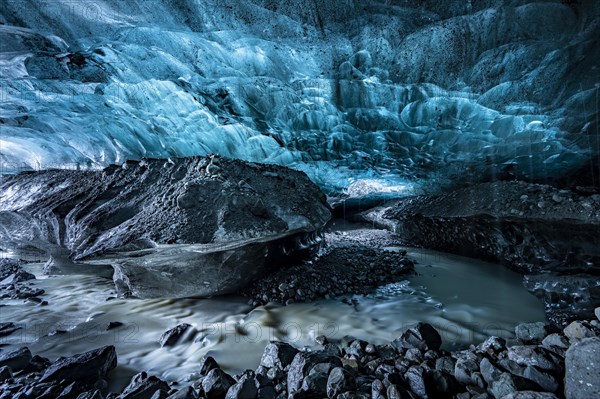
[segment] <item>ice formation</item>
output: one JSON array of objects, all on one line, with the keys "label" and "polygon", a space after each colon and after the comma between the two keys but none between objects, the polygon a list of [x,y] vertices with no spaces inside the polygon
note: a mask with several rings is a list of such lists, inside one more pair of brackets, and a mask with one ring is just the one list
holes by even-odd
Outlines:
[{"label": "ice formation", "polygon": [[97,168],[131,159],[216,154],[251,161],[280,164],[303,170],[329,193],[351,193],[356,186],[402,193],[468,179],[476,181],[503,174],[533,180],[563,177],[584,166],[599,153],[598,114],[600,2],[502,0],[451,2],[440,1],[372,0],[318,2],[305,0],[55,0],[4,0],[0,9],[0,168],[6,172],[56,167]]}]

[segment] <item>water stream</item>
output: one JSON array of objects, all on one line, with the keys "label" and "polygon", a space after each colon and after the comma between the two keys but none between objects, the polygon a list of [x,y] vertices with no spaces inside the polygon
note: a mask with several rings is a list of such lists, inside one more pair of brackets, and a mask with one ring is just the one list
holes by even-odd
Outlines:
[{"label": "water stream", "polygon": [[[467,258],[421,249],[407,248],[409,256],[416,260],[417,275],[380,288],[368,296],[351,296],[286,306],[270,305],[252,309],[242,297],[222,297],[210,299],[106,299],[115,296],[113,282],[92,276],[42,276],[42,263],[29,264],[26,268],[39,278],[30,284],[47,291],[43,298],[50,303],[45,307],[29,301],[3,299],[0,303],[0,317],[2,321],[11,321],[23,326],[22,330],[1,340],[9,346],[27,345],[33,352],[51,358],[78,353],[109,344],[117,346],[119,365],[111,382],[113,389],[124,385],[135,371],[145,370],[168,380],[184,382],[194,378],[200,358],[209,352],[226,370],[234,373],[258,366],[263,347],[271,339],[285,340],[299,347],[315,347],[314,337],[323,334],[334,339],[348,334],[375,343],[385,343],[397,337],[403,329],[419,321],[429,322],[439,329],[446,349],[457,349],[479,341],[490,335],[496,335],[511,339],[516,323],[545,320],[542,303],[524,288],[519,275],[503,267]],[[163,331],[185,322],[196,328],[173,348],[161,348],[157,341]],[[123,326],[107,330],[108,322],[122,322]]]}]

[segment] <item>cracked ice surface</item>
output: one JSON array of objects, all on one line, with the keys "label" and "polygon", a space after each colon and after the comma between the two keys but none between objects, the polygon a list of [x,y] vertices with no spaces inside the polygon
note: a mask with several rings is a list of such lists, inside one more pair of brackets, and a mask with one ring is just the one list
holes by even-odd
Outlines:
[{"label": "cracked ice surface", "polygon": [[129,159],[217,154],[251,161],[281,164],[303,170],[330,194],[363,195],[370,192],[395,192],[400,195],[466,179],[479,180],[501,175],[532,179],[558,178],[572,173],[598,154],[598,111],[600,3],[589,1],[572,7],[559,1],[494,1],[466,2],[356,1],[178,0],[80,0],[5,0],[0,11],[0,80],[0,168],[4,172],[55,167],[97,168]]}]

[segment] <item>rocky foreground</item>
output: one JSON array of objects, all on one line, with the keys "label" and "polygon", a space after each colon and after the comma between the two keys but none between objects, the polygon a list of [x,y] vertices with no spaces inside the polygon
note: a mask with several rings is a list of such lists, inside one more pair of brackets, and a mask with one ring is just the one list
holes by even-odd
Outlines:
[{"label": "rocky foreground", "polygon": [[[316,338],[322,349],[313,351],[300,350],[284,342],[272,342],[267,345],[257,368],[234,376],[221,369],[216,360],[208,355],[198,366],[197,379],[189,386],[181,388],[143,372],[134,376],[128,386],[120,393],[107,392],[108,380],[117,363],[117,353],[112,345],[52,362],[40,356],[35,356],[25,347],[0,355],[0,399],[41,399],[185,399],[206,398],[210,399],[295,398],[379,398],[396,399],[459,398],[548,399],[565,397],[569,399],[600,397],[600,369],[597,365],[600,354],[600,322],[596,320],[571,322],[564,330],[550,333],[542,322],[516,326],[517,345],[508,346],[504,338],[492,337],[468,350],[449,352],[441,349],[442,340],[439,333],[429,324],[419,323],[388,344],[376,345],[347,336],[331,343],[324,335]],[[186,328],[175,328],[161,337],[162,345],[173,345]],[[595,312],[600,319],[600,307]]]}]

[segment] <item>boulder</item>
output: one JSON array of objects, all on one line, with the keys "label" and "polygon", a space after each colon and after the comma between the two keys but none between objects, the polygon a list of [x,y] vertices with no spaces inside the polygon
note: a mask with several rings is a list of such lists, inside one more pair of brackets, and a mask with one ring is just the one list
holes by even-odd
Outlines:
[{"label": "boulder", "polygon": [[7,366],[13,371],[17,371],[22,370],[27,367],[33,357],[30,351],[27,347],[23,347],[16,350],[0,355],[0,367]]},{"label": "boulder", "polygon": [[574,321],[568,325],[563,331],[566,337],[572,342],[574,342],[585,338],[596,337],[597,335],[594,330],[590,323],[583,321]]},{"label": "boulder", "polygon": [[334,398],[338,395],[344,392],[354,390],[356,387],[355,380],[351,373],[343,368],[339,367],[335,367],[331,372],[328,377],[327,384],[327,396],[330,398]]},{"label": "boulder", "polygon": [[565,360],[565,395],[567,399],[579,399],[596,398],[600,397],[600,366],[599,362],[600,356],[600,338],[595,337],[591,338],[585,338],[575,343],[567,350]]},{"label": "boulder", "polygon": [[92,384],[101,379],[105,378],[111,370],[115,368],[117,364],[117,354],[114,346],[106,346],[104,347],[66,358],[62,358],[51,364],[41,378],[39,382],[66,380]]},{"label": "boulder", "polygon": [[342,367],[342,363],[339,358],[320,352],[298,352],[290,365],[287,378],[287,388],[289,394],[293,394],[301,389],[305,378],[313,367],[320,363],[327,363],[334,367]]},{"label": "boulder", "polygon": [[539,343],[543,340],[546,335],[546,328],[544,322],[537,322],[535,323],[524,323],[520,324],[515,327],[515,334],[518,339],[527,344],[534,343]]},{"label": "boulder", "polygon": [[287,343],[278,341],[272,341],[264,349],[260,364],[261,365],[267,368],[277,367],[282,370],[288,365],[291,364],[299,350]]},{"label": "boulder", "polygon": [[427,323],[419,323],[414,327],[410,328],[402,334],[400,338],[394,341],[394,344],[400,347],[407,348],[407,349],[414,348],[424,351],[429,350],[439,350],[442,342],[440,335],[434,327]]},{"label": "boulder", "polygon": [[322,240],[320,230],[331,216],[325,197],[304,173],[278,166],[254,164],[242,161],[211,156],[170,159],[146,159],[95,171],[53,170],[20,174],[3,178],[0,188],[0,240],[4,248],[16,250],[36,250],[53,258],[51,270],[56,273],[96,274],[103,276],[112,265],[116,285],[121,292],[144,298],[165,297],[209,296],[234,292],[278,265],[289,256],[306,254],[319,246]]},{"label": "boulder", "polygon": [[192,326],[186,323],[183,323],[167,331],[162,334],[159,340],[159,344],[163,347],[168,346],[174,346],[182,337]]},{"label": "boulder", "polygon": [[0,337],[6,336],[9,335],[18,330],[22,328],[20,327],[15,325],[15,324],[11,322],[7,322],[5,323],[0,323]]},{"label": "boulder", "polygon": [[166,382],[154,376],[150,376],[145,372],[141,372],[132,377],[131,381],[123,391],[119,397],[119,399],[149,399],[158,392],[168,392],[170,388]]},{"label": "boulder", "polygon": [[207,399],[220,399],[226,396],[229,390],[236,382],[230,375],[220,369],[212,369],[204,378],[202,381],[202,387],[205,393]]},{"label": "boulder", "polygon": [[252,373],[245,373],[238,381],[228,389],[225,399],[255,399],[258,395],[258,390]]}]

